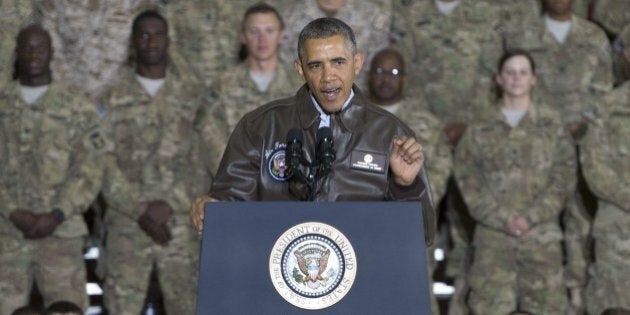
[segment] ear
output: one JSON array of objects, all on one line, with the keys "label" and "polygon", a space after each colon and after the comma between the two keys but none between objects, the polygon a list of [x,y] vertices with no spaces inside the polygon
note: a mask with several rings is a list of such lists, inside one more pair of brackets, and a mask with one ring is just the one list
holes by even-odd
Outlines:
[{"label": "ear", "polygon": [[295,59],[294,64],[296,70],[300,76],[305,82],[306,80],[304,74],[304,72],[301,61],[298,56],[298,58]]},{"label": "ear", "polygon": [[359,52],[353,56],[353,60],[354,66],[355,75],[358,75],[361,71],[363,66],[365,55]]}]

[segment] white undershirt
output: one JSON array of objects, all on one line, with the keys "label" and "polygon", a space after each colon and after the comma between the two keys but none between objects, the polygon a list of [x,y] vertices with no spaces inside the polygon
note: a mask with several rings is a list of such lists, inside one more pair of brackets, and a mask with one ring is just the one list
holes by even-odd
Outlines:
[{"label": "white undershirt", "polygon": [[136,78],[138,81],[144,88],[151,97],[155,96],[164,83],[165,82],[165,78],[157,79],[152,79],[144,77],[138,74],[136,74]]},{"label": "white undershirt", "polygon": [[547,28],[552,34],[558,43],[564,43],[570,31],[572,25],[571,20],[563,21],[558,21],[551,18],[546,14],[544,18],[545,20],[545,24]]},{"label": "white undershirt", "polygon": [[44,94],[48,89],[49,88],[49,84],[41,86],[33,87],[22,85],[20,85],[20,95],[23,101],[28,104],[30,105],[32,104]]},{"label": "white undershirt", "polygon": [[259,91],[264,92],[266,92],[270,85],[274,77],[273,73],[269,74],[255,73],[251,71],[249,73],[250,78],[254,81]]},{"label": "white undershirt", "polygon": [[377,105],[381,108],[387,111],[392,114],[396,115],[399,110],[401,104],[399,102],[396,103],[388,105]]},{"label": "white undershirt", "polygon": [[514,110],[510,109],[502,108],[501,110],[505,117],[508,124],[509,125],[513,128],[517,126],[523,118],[527,112],[527,109]]},{"label": "white undershirt", "polygon": [[[318,128],[326,127],[330,127],[330,115],[325,112],[321,107],[313,95],[311,93],[311,99],[313,104],[320,114],[320,123]],[[348,98],[342,107],[342,110],[347,107],[354,96],[354,93],[352,89],[351,92]]]},{"label": "white undershirt", "polygon": [[435,2],[439,11],[444,15],[450,15],[460,3],[460,1],[444,2],[446,1],[435,0]]}]

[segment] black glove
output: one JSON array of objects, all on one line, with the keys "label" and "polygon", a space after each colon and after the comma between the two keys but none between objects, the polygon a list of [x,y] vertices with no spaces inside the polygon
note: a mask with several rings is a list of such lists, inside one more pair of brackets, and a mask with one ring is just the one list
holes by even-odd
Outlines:
[{"label": "black glove", "polygon": [[26,237],[26,233],[30,231],[32,227],[35,223],[37,219],[34,213],[28,210],[22,209],[16,209],[10,213],[9,219]]},{"label": "black glove", "polygon": [[26,238],[35,239],[47,237],[51,235],[54,231],[56,227],[61,223],[52,213],[42,213],[40,214],[35,214],[36,219],[35,223],[32,227],[28,232],[24,234]]},{"label": "black glove", "polygon": [[172,238],[170,231],[166,223],[167,223],[173,213],[173,209],[165,202],[161,200],[152,201],[146,202],[146,208],[142,215],[138,218],[137,222],[144,232],[152,238],[157,244],[166,245]]}]

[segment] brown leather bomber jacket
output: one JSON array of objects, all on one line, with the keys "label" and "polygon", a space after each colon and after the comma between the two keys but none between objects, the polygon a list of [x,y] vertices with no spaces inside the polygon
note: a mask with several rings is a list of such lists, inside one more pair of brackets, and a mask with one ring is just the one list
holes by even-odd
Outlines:
[{"label": "brown leather bomber jacket", "polygon": [[[304,155],[308,161],[314,161],[317,130],[319,126],[320,116],[311,99],[308,87],[304,85],[298,91],[295,96],[271,102],[245,115],[237,125],[230,138],[209,194],[218,200],[249,201],[263,200],[270,201],[295,201],[304,199],[300,190],[303,188],[285,167],[284,158],[287,134],[291,128],[302,129]],[[314,201],[375,201],[392,200],[421,202],[424,210],[426,244],[432,243],[436,227],[436,215],[429,199],[429,193],[424,182],[419,175],[414,184],[404,187],[395,184],[389,170],[389,155],[394,135],[413,136],[413,132],[395,116],[369,103],[355,85],[355,95],[348,106],[341,111],[331,115],[330,126],[332,130],[336,155],[330,174],[318,181],[314,195]]]}]

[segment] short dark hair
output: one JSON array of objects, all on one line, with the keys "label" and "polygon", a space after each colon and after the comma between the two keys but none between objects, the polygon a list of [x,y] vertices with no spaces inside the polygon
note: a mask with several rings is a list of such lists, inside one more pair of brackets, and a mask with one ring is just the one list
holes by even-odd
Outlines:
[{"label": "short dark hair", "polygon": [[525,50],[524,49],[520,49],[516,48],[518,49],[512,49],[505,51],[505,52],[501,57],[498,63],[497,69],[497,73],[500,73],[506,61],[513,57],[518,56],[522,56],[529,60],[533,75],[534,74],[536,73],[536,66],[534,61],[530,54]]},{"label": "short dark hair", "polygon": [[44,315],[51,315],[57,313],[70,313],[78,315],[82,315],[83,313],[82,309],[79,306],[72,302],[68,301],[57,301],[50,305],[45,311]]},{"label": "short dark hair", "polygon": [[152,18],[157,19],[163,22],[165,26],[166,29],[168,29],[168,23],[166,19],[160,13],[155,10],[153,10],[149,9],[142,12],[135,17],[133,21],[132,28],[132,35],[135,34],[138,28],[141,21]]},{"label": "short dark hair", "polygon": [[349,45],[353,55],[357,53],[357,46],[355,36],[351,28],[343,21],[335,18],[323,17],[314,20],[307,24],[302,30],[299,35],[298,42],[298,56],[301,60],[305,52],[305,47],[304,47],[306,40],[313,39],[321,39],[339,35],[343,37],[345,42]]},{"label": "short dark hair", "polygon": [[279,22],[280,26],[280,30],[284,30],[285,25],[282,17],[276,9],[276,8],[264,2],[260,2],[255,4],[248,7],[243,16],[241,28],[244,30],[246,21],[250,15],[257,14],[272,14],[276,17]]}]

